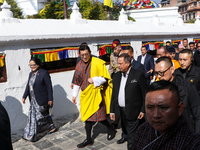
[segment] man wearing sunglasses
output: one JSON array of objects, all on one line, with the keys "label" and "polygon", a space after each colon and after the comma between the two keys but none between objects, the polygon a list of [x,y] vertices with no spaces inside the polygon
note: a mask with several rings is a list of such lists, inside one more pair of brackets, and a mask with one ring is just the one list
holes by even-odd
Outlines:
[{"label": "man wearing sunglasses", "polygon": [[182,84],[183,82],[181,79],[177,78],[173,75],[175,70],[175,69],[170,58],[165,56],[164,56],[162,57],[161,57],[156,60],[155,69],[155,73],[159,80],[164,80],[169,81],[175,84],[178,88],[179,93],[181,102],[185,103],[184,104],[184,108],[183,115],[187,121],[189,128],[194,131],[198,133],[200,133],[200,105],[199,96],[197,91],[195,87],[191,85],[185,86],[186,85]]}]

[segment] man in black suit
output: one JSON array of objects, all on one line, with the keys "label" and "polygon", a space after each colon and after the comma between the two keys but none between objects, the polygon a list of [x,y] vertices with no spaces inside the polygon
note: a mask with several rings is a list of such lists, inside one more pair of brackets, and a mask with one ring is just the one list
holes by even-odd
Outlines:
[{"label": "man in black suit", "polygon": [[151,80],[153,76],[152,72],[153,74],[154,66],[154,61],[153,56],[147,53],[147,50],[145,46],[143,46],[142,45],[141,50],[142,55],[138,56],[138,57],[137,61],[144,65],[145,71],[145,77],[147,81],[148,86],[150,84],[150,80]]},{"label": "man in black suit", "polygon": [[122,52],[123,53],[127,53],[131,58],[131,64],[132,68],[141,72],[145,73],[144,65],[143,65],[139,62],[134,59],[134,52],[133,54],[134,51],[132,47],[133,46],[126,46]]},{"label": "man in black suit", "polygon": [[134,135],[135,132],[139,125],[140,121],[144,116],[144,104],[146,88],[147,88],[146,80],[143,73],[132,68],[131,65],[131,59],[129,55],[125,53],[119,56],[118,61],[118,67],[120,71],[116,73],[113,77],[113,89],[111,101],[110,116],[111,120],[115,121],[115,118],[120,115],[121,117],[121,123],[123,132],[128,135],[127,138],[128,145],[127,145],[129,150],[132,146],[132,143]]},{"label": "man in black suit", "polygon": [[[130,46],[126,46],[122,52],[123,53],[127,53],[131,58],[131,64],[132,68],[141,72],[145,73],[144,66],[145,65],[143,65],[139,62],[134,59],[134,57],[133,48]],[[122,138],[116,142],[118,143],[116,144],[121,144],[127,141],[127,134],[125,134],[122,130]],[[115,116],[115,124],[118,124],[120,116]]]},{"label": "man in black suit", "polygon": [[200,43],[197,43],[197,50],[194,55],[194,61],[193,61],[195,66],[200,67]]}]

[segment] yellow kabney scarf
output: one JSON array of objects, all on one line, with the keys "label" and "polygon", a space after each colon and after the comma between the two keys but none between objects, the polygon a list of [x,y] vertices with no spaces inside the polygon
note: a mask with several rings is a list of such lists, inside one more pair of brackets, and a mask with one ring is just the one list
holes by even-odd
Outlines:
[{"label": "yellow kabney scarf", "polygon": [[107,69],[104,61],[98,58],[94,57],[92,57],[91,64],[91,78],[96,76],[100,77],[99,76],[106,78],[104,79],[107,79],[107,83],[106,87],[105,84],[97,87],[94,87],[94,84],[90,84],[84,91],[81,91],[80,100],[80,106],[81,118],[84,123],[89,117],[90,117],[100,108],[100,104],[102,101],[102,99],[104,99],[106,108],[106,113],[109,114],[110,112],[110,107],[112,92],[112,83],[110,75]]}]

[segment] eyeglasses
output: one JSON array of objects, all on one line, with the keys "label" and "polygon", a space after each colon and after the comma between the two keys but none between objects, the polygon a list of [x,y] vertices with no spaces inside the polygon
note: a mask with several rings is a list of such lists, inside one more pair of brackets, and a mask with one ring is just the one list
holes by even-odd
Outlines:
[{"label": "eyeglasses", "polygon": [[158,75],[163,76],[164,76],[164,73],[170,69],[173,65],[172,64],[169,68],[162,72],[160,71],[156,72],[155,70],[155,75],[158,76]]},{"label": "eyeglasses", "polygon": [[32,64],[31,66],[30,64],[27,66],[34,67],[36,66],[36,64]]}]

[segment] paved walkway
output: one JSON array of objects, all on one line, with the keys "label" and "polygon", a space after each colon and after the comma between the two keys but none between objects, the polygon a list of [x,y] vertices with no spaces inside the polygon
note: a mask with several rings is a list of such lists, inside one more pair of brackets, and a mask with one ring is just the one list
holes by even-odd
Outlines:
[{"label": "paved walkway", "polygon": [[[21,129],[21,132],[17,134],[12,135],[13,146],[14,150],[77,150],[79,149],[75,146],[78,144],[82,142],[85,138],[85,134],[84,123],[83,123],[78,119],[62,118],[63,119],[53,121],[58,129],[58,131],[49,135],[46,135],[46,133],[43,133],[38,135],[39,139],[37,142],[32,142],[26,141],[22,139],[21,138],[23,132]],[[93,145],[82,148],[78,150],[100,150],[98,149],[105,150],[126,150],[127,145],[126,141],[124,144],[116,144],[116,141],[121,138],[121,129],[117,129],[116,137],[113,140],[109,141],[107,139],[107,130],[105,126],[100,123],[96,123],[98,124],[95,124],[92,132],[92,137],[95,141]]]}]

